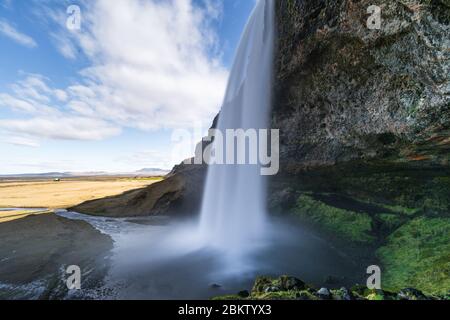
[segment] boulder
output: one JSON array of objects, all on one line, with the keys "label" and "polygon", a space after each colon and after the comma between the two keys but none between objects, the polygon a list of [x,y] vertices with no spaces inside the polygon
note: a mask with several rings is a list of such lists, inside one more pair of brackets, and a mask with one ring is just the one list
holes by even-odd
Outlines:
[{"label": "boulder", "polygon": [[398,294],[399,299],[402,300],[428,300],[428,298],[419,290],[412,288],[404,288],[406,289],[402,289]]},{"label": "boulder", "polygon": [[317,291],[317,296],[322,299],[327,300],[331,298],[331,291],[330,293],[329,289],[325,288],[321,288],[321,289]]}]

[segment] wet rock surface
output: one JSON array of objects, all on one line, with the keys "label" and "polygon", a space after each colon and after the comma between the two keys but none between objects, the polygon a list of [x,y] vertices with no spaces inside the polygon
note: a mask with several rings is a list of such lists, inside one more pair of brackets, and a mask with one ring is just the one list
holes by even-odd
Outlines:
[{"label": "wet rock surface", "polygon": [[67,267],[75,265],[80,267],[83,298],[89,298],[90,291],[95,299],[95,290],[101,286],[108,269],[108,260],[112,246],[112,241],[110,237],[101,233],[86,222],[69,220],[51,213],[31,216],[18,220],[0,224],[1,243],[0,250],[0,299],[67,299],[71,297],[66,285],[66,281],[70,275],[66,273]]},{"label": "wet rock surface", "polygon": [[[420,0],[398,1],[383,0],[377,1],[326,0],[312,1],[285,0],[277,2],[279,27],[279,49],[276,64],[277,72],[272,127],[281,129],[281,155],[283,171],[294,172],[307,168],[337,164],[356,159],[388,159],[392,161],[413,162],[417,161],[448,165],[450,110],[450,52],[449,25],[450,9],[448,1],[424,1]],[[381,8],[382,16],[381,30],[370,30],[367,26],[367,8],[375,4]]]}]

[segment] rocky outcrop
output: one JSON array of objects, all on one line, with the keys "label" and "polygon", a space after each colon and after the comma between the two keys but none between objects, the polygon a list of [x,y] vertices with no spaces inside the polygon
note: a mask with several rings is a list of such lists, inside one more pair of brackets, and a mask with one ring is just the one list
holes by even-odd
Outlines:
[{"label": "rocky outcrop", "polygon": [[198,212],[201,203],[202,189],[206,175],[206,171],[204,165],[186,165],[182,164],[175,167],[171,173],[162,181],[151,185],[143,189],[133,190],[120,195],[86,202],[69,209],[78,212],[93,215],[113,217],[131,217],[157,215],[168,215],[183,216]]},{"label": "rocky outcrop", "polygon": [[[109,268],[108,263],[113,242],[109,236],[102,233],[86,222],[67,219],[52,213],[43,213],[0,224],[1,241],[0,252],[2,259],[0,265],[0,300],[7,299],[38,299],[42,300],[65,299],[88,299],[95,298],[94,293],[104,285],[104,280]],[[71,274],[66,274],[66,268],[72,265],[76,265],[80,267],[82,274],[82,291],[76,292],[69,292],[65,282]],[[78,294],[86,294],[82,297],[78,297]]]},{"label": "rocky outcrop", "polygon": [[[329,289],[324,287],[319,289],[306,284],[297,278],[284,275],[278,278],[264,277],[257,278],[251,292],[243,291],[236,295],[231,295],[214,298],[216,300],[338,300],[342,301],[359,300],[446,300],[450,299],[449,295],[443,295],[427,296],[417,289],[411,288],[406,288],[396,292],[392,292],[381,290],[371,289],[361,286],[355,286],[349,289],[344,287],[337,289]],[[246,295],[241,293],[247,292]]]}]

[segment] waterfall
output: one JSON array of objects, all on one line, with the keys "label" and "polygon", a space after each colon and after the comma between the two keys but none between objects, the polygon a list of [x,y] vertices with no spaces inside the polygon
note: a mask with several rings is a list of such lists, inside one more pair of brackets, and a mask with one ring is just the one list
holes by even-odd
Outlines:
[{"label": "waterfall", "polygon": [[[261,165],[222,165],[214,164],[209,166],[203,200],[200,225],[200,234],[209,246],[234,254],[245,254],[247,248],[260,242],[265,233],[266,207],[266,187],[264,178],[260,173]],[[225,134],[225,129],[267,129],[269,124],[269,115],[271,107],[272,74],[275,31],[275,25],[274,0],[259,0],[256,5],[244,31],[232,68],[217,128]]]}]

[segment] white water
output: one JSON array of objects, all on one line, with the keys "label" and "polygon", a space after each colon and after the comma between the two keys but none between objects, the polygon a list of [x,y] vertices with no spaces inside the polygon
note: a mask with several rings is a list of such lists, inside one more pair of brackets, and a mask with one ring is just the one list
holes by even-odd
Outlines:
[{"label": "white water", "polygon": [[[209,165],[201,216],[201,235],[208,245],[235,256],[244,256],[250,246],[261,245],[262,237],[266,232],[266,188],[264,179],[260,173],[261,165]],[[224,133],[226,129],[267,129],[269,121],[269,114],[271,107],[272,72],[275,30],[274,5],[274,0],[259,0],[248,22],[240,43],[231,73],[217,129]]]}]

